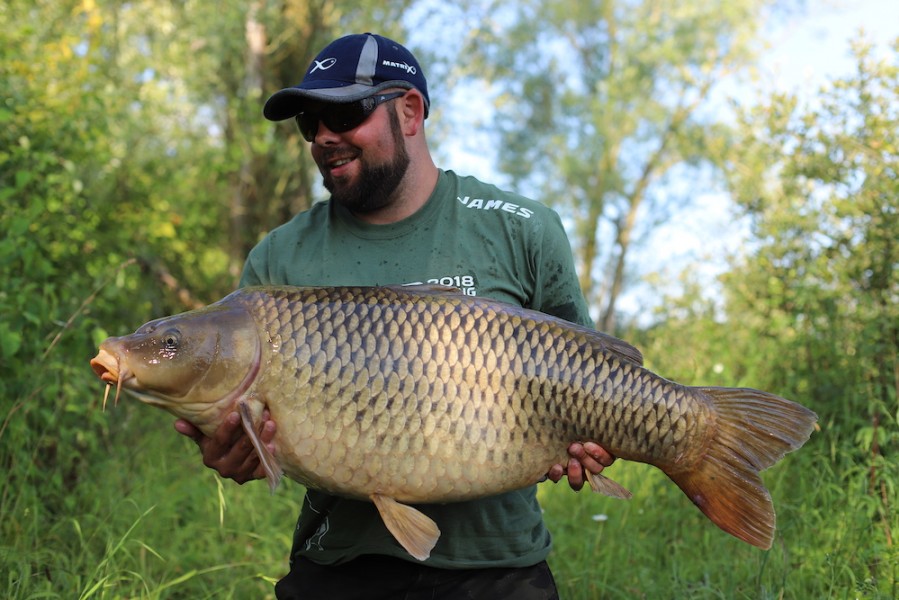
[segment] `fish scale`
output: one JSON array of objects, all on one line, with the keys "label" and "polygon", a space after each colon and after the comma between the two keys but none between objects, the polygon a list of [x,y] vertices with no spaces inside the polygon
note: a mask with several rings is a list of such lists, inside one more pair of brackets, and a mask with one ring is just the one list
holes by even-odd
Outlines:
[{"label": "fish scale", "polygon": [[[341,494],[367,497],[367,482],[383,475],[384,464],[395,470],[399,480],[407,480],[420,465],[421,457],[408,455],[409,439],[428,431],[439,443],[453,448],[453,459],[467,462],[468,481],[434,482],[432,487],[398,486],[383,490],[402,502],[426,502],[434,493],[453,501],[469,499],[489,488],[498,468],[510,468],[536,481],[550,464],[565,461],[565,441],[598,439],[625,459],[654,451],[659,459],[673,459],[686,451],[680,446],[686,435],[658,436],[653,403],[636,404],[628,401],[629,393],[639,392],[638,366],[604,357],[590,389],[575,384],[586,345],[552,321],[539,321],[535,327],[523,327],[521,319],[464,302],[448,301],[423,305],[410,299],[403,305],[396,293],[358,300],[345,290],[330,297],[317,290],[306,298],[260,294],[248,297],[247,305],[274,328],[268,335],[284,338],[296,331],[298,362],[286,347],[280,368],[272,362],[271,377],[292,380],[294,364],[314,364],[308,377],[303,373],[294,379],[301,383],[321,377],[323,382],[306,395],[301,388],[283,388],[279,398],[266,394],[275,422],[309,421],[300,431],[333,429],[335,424],[355,428],[352,438],[382,459],[372,473],[360,468],[350,487],[334,490]],[[286,472],[301,481],[313,482],[312,470],[337,470],[342,466],[330,457],[329,446],[316,446],[313,467]],[[488,450],[483,442],[495,443],[505,422],[516,422],[519,429],[536,435],[507,437],[504,456]],[[296,398],[305,396],[329,406],[354,406],[355,422],[337,418],[332,412],[309,409]],[[498,345],[521,359],[501,372],[496,370]],[[431,372],[414,368],[422,353],[449,367]],[[583,409],[584,397],[607,397],[604,414]],[[678,415],[668,432],[686,431],[688,422],[701,423],[697,415]],[[355,352],[346,342],[354,334],[343,325],[371,323],[362,329]],[[365,404],[358,401],[359,390],[347,391],[360,376],[369,397]],[[417,421],[410,424],[407,408],[424,415],[424,428]],[[446,397],[449,407],[435,409],[429,398]],[[407,401],[412,397],[424,398],[427,410]],[[514,408],[510,398],[520,394],[520,408]],[[488,328],[503,335],[484,335]],[[289,313],[290,321],[273,317]],[[307,453],[300,462],[311,462]]]},{"label": "fish scale", "polygon": [[[371,500],[398,541],[416,558],[426,558],[440,533],[435,523],[406,503],[454,502],[489,496],[534,484],[554,465],[567,462],[567,447],[574,441],[595,441],[620,458],[649,463],[663,470],[708,517],[724,530],[758,547],[770,547],[774,533],[774,507],[757,473],[806,441],[815,423],[815,414],[795,403],[759,390],[683,386],[644,369],[639,351],[621,340],[544,314],[447,289],[421,286],[409,288],[311,288],[269,287],[241,289],[208,308],[150,322],[131,335],[105,341],[92,365],[98,376],[186,419],[210,436],[228,413],[237,409],[273,486],[282,472],[309,487],[352,498]],[[258,439],[256,424],[266,406],[277,425],[274,456]],[[593,489],[622,498],[630,493],[601,475],[589,475]],[[177,338],[178,348],[165,347],[170,360],[160,361],[155,345]],[[176,380],[190,389],[169,391]]]}]

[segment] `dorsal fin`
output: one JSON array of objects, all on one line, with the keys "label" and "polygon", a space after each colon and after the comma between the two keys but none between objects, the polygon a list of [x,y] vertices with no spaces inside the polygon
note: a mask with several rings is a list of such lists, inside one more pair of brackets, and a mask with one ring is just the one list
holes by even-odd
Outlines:
[{"label": "dorsal fin", "polygon": [[592,331],[601,343],[604,350],[614,355],[620,359],[643,367],[643,356],[639,349],[625,341],[605,333],[598,331]]}]

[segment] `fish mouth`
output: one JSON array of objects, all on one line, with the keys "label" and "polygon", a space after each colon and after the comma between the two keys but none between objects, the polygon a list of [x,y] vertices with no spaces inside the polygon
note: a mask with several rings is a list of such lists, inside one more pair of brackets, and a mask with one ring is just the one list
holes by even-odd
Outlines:
[{"label": "fish mouth", "polygon": [[114,399],[114,405],[117,405],[124,383],[133,378],[133,373],[126,366],[122,368],[118,355],[112,354],[102,347],[98,354],[89,362],[92,368],[99,378],[107,384],[102,404],[102,408],[105,410],[110,390],[114,384],[116,388],[116,393]]}]

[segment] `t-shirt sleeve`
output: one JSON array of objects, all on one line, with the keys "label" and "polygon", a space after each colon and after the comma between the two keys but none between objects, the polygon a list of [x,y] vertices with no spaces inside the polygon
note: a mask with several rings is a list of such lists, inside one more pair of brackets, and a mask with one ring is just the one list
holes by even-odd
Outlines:
[{"label": "t-shirt sleeve", "polygon": [[543,222],[542,241],[532,249],[532,258],[535,275],[535,284],[532,298],[533,308],[542,312],[589,327],[594,327],[586,301],[581,290],[576,271],[570,243],[559,216],[553,211],[549,211]]},{"label": "t-shirt sleeve", "polygon": [[267,240],[263,240],[260,244],[253,248],[249,254],[244,264],[241,277],[239,283],[240,288],[259,285],[267,285],[271,284],[267,275],[267,269],[265,268],[266,244]]}]

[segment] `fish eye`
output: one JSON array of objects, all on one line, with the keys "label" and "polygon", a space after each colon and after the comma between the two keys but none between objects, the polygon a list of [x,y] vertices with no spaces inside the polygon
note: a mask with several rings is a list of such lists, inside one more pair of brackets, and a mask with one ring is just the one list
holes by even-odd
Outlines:
[{"label": "fish eye", "polygon": [[181,337],[180,332],[176,329],[168,329],[162,336],[162,341],[164,350],[169,351],[174,351],[178,349]]}]

